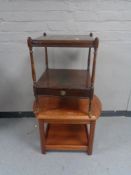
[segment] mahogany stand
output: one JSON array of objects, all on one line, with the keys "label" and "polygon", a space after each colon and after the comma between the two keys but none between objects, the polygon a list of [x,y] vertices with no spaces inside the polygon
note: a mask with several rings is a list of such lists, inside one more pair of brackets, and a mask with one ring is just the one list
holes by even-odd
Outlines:
[{"label": "mahogany stand", "polygon": [[[101,105],[100,101],[94,94],[94,90],[95,72],[97,52],[99,43],[99,38],[93,38],[93,34],[85,35],[48,35],[45,32],[44,35],[33,40],[30,36],[27,41],[29,49],[31,65],[34,92],[35,100],[33,108],[34,112],[39,123],[40,136],[41,144],[41,150],[43,154],[48,150],[79,150],[86,151],[90,155],[92,154],[95,129],[96,121],[100,115],[101,111]],[[87,60],[87,65],[86,69],[78,70],[80,69],[57,69],[51,68],[48,62],[48,48],[51,47],[87,48],[88,53]],[[37,78],[35,68],[36,68],[34,59],[33,48],[38,47],[44,48],[45,54],[45,62],[46,68],[38,80]]]}]

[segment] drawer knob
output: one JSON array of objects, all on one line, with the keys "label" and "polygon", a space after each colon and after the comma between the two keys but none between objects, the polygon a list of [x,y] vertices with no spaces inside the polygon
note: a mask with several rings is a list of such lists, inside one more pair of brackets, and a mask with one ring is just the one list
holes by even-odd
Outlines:
[{"label": "drawer knob", "polygon": [[61,89],[60,93],[62,96],[66,95],[66,91],[62,90]]}]

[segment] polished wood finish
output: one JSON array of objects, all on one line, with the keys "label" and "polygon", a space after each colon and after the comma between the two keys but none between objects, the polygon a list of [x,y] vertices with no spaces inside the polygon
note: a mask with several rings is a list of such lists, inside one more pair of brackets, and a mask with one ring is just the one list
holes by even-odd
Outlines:
[{"label": "polished wood finish", "polygon": [[89,139],[88,152],[89,155],[92,155],[93,147],[94,138],[95,132],[96,121],[94,120],[95,121],[90,121],[90,128]]},{"label": "polished wood finish", "polygon": [[[87,155],[91,155],[93,150],[93,144],[95,131],[95,127],[96,121],[94,120],[87,124],[59,124],[51,123],[53,124],[48,124],[46,131],[46,132],[44,131],[43,126],[44,120],[40,119],[38,119],[40,132],[41,151],[44,155],[45,154],[47,150],[69,150],[73,151],[73,150],[85,151],[89,154]],[[89,133],[88,135],[88,131],[89,129]]]},{"label": "polished wood finish", "polygon": [[[87,69],[89,73],[90,71],[90,66],[91,54],[91,46],[89,49],[87,62]],[[93,37],[93,35],[94,34],[90,33],[90,37]]]},{"label": "polished wood finish", "polygon": [[46,142],[46,150],[79,150],[84,150],[84,152],[87,148],[87,143],[88,143],[84,125],[79,125],[79,124],[71,126],[73,125],[69,124],[50,124],[50,128],[48,132],[48,136]]},{"label": "polished wood finish", "polygon": [[[94,137],[96,120],[99,118],[101,111],[101,103],[99,99],[94,94],[94,85],[95,77],[96,61],[97,53],[99,42],[99,38],[93,38],[93,34],[88,35],[84,36],[80,35],[65,35],[67,36],[59,35],[48,35],[45,33],[40,37],[33,40],[30,36],[27,41],[29,49],[31,65],[32,72],[33,86],[35,98],[35,101],[33,106],[33,110],[37,119],[38,119],[40,136],[41,146],[41,152],[44,153],[48,150],[77,150],[86,151],[90,155],[92,154]],[[50,69],[48,58],[48,47],[72,47],[87,48],[88,53],[87,60],[87,70]],[[45,61],[46,69],[38,80],[36,78],[36,74],[34,61],[33,54],[33,47],[44,47],[45,53]],[[48,126],[45,129],[45,124]]]},{"label": "polished wood finish", "polygon": [[[91,107],[92,103],[91,103],[93,96],[94,90],[95,72],[96,62],[97,50],[99,43],[99,39],[97,38],[93,38],[93,34],[87,35],[50,35],[48,36],[45,32],[41,37],[34,39],[33,40],[30,36],[27,41],[30,53],[31,64],[32,70],[32,76],[34,84],[33,86],[34,88],[34,94],[37,99],[38,94],[39,95],[52,96],[67,96],[72,97],[89,98],[90,100],[88,108],[89,114],[91,111]],[[81,47],[79,48],[85,47],[89,50],[87,62],[87,70],[69,70],[47,69],[49,68],[48,61],[48,56],[47,47]],[[36,76],[34,63],[33,56],[33,52],[32,48],[35,47],[44,47],[45,49],[45,56],[46,70],[42,75],[39,80],[36,80]],[[93,53],[93,64],[91,64],[91,63],[92,51]]]},{"label": "polished wood finish", "polygon": [[36,86],[34,86],[38,95],[48,95],[61,96],[65,96],[84,97],[88,97],[94,94],[93,93],[91,90],[90,86],[91,84],[89,72],[86,70],[78,70],[60,69],[47,69],[42,75],[38,81],[37,80]]},{"label": "polished wood finish", "polygon": [[28,41],[28,44],[30,56],[31,67],[32,73],[32,77],[34,84],[36,81],[36,77],[35,66],[34,62],[33,53],[31,42],[31,38],[29,36],[27,43]]},{"label": "polished wood finish", "polygon": [[44,36],[42,36],[38,38],[34,39],[31,39],[30,44],[31,42],[32,47],[84,47],[82,48],[86,47],[98,48],[96,47],[98,47],[98,43],[97,38],[94,38],[88,35],[48,35]]},{"label": "polished wood finish", "polygon": [[89,71],[83,70],[78,70],[60,69],[49,69],[44,73],[38,81],[37,84],[38,87],[43,88],[57,88],[59,87],[61,89],[88,89],[86,88],[90,87],[90,76],[88,72]]},{"label": "polished wood finish", "polygon": [[[34,106],[33,107],[35,115],[40,123],[43,121],[42,126],[40,124],[41,145],[41,149],[42,153],[48,150],[78,150],[85,151],[90,155],[92,154],[94,137],[96,120],[99,118],[101,111],[101,103],[98,97],[94,96],[92,101],[91,118],[88,114],[88,110],[87,106],[90,100],[86,99],[72,98],[49,97],[41,97],[40,95],[39,100],[39,105],[40,103],[39,111],[36,111],[36,102],[34,102]],[[43,129],[43,127],[44,123],[48,123],[46,131],[46,133]],[[44,134],[44,136],[42,136],[42,131]]]},{"label": "polished wood finish", "polygon": [[89,101],[89,99],[70,98],[51,97],[42,97],[40,96],[38,100],[39,100],[39,111],[37,111],[36,101],[35,100],[33,109],[36,115],[37,119],[42,119],[46,122],[53,123],[68,123],[81,124],[88,123],[92,120],[96,120],[99,118],[101,111],[101,103],[99,99],[95,96],[93,97],[91,113],[92,115],[91,119],[88,113],[88,108],[87,108]]},{"label": "polished wood finish", "polygon": [[47,47],[45,47],[45,57],[46,69],[48,69],[48,54]]}]

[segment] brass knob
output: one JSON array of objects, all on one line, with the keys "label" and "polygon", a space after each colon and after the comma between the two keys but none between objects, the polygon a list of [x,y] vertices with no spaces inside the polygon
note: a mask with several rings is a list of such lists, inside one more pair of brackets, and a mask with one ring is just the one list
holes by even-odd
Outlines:
[{"label": "brass knob", "polygon": [[62,90],[61,89],[60,93],[62,96],[66,95],[66,91]]}]

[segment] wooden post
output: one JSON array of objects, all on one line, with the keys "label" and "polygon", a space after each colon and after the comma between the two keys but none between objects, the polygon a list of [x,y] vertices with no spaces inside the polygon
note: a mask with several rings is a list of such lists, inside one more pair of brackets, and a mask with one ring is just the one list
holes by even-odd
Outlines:
[{"label": "wooden post", "polygon": [[45,47],[45,57],[46,69],[48,69],[48,54],[47,47]]},{"label": "wooden post", "polygon": [[93,65],[92,69],[91,82],[91,87],[94,87],[95,73],[96,64],[97,50],[99,42],[98,38],[95,38],[95,39],[94,43],[95,41],[94,45],[95,43],[94,52]]},{"label": "wooden post", "polygon": [[31,67],[32,73],[32,77],[34,84],[36,81],[36,77],[35,68],[33,56],[32,43],[31,45],[32,40],[30,36],[27,41],[29,49],[30,55]]},{"label": "wooden post", "polygon": [[89,138],[88,151],[88,155],[92,155],[93,148],[94,136],[95,132],[96,120],[92,120],[91,122],[90,120],[90,127]]},{"label": "wooden post", "polygon": [[41,147],[41,151],[44,155],[46,153],[45,146],[45,136],[44,125],[44,121],[39,119],[38,120],[39,126],[40,140]]},{"label": "wooden post", "polygon": [[88,150],[89,140],[89,136],[88,127],[88,123],[83,126],[85,126],[85,130],[87,139],[87,152],[88,154]]},{"label": "wooden post", "polygon": [[[46,69],[48,69],[48,54],[47,47],[45,47],[45,57]],[[43,36],[46,37],[48,35],[45,33],[43,33]]]},{"label": "wooden post", "polygon": [[93,92],[92,97],[89,98],[89,102],[90,100],[89,105],[89,116],[91,119],[91,104],[94,92],[94,88],[95,74],[96,64],[97,50],[99,42],[99,39],[97,38],[95,38],[94,45],[94,53],[93,64],[91,78],[91,90],[93,91],[92,94]]},{"label": "wooden post", "polygon": [[[91,51],[91,47],[89,49],[88,58],[87,69],[89,73],[90,71],[90,63]],[[93,37],[93,34],[91,32],[89,36],[92,37]]]}]

